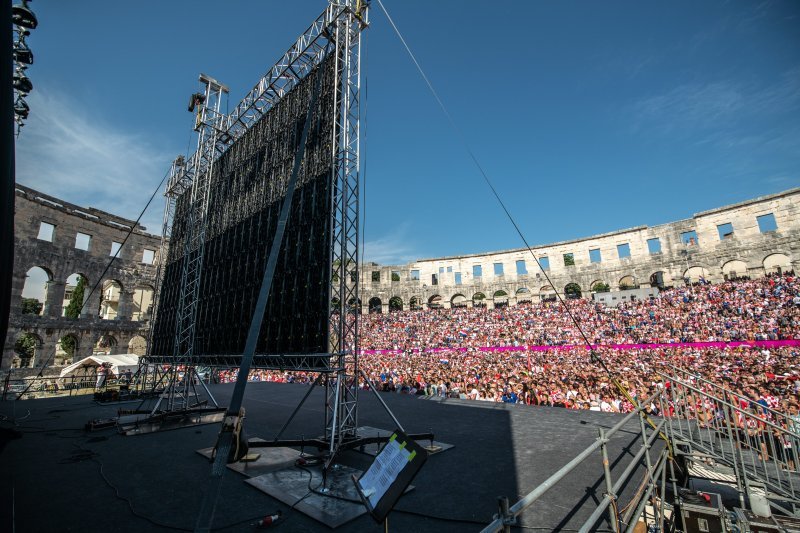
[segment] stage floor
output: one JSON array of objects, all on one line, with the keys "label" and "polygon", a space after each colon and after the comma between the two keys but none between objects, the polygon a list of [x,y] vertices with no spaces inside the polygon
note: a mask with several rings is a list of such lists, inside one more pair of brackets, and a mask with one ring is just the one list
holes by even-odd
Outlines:
[{"label": "stage floor", "polygon": [[[86,397],[0,402],[3,421],[0,425],[0,531],[33,532],[115,532],[167,531],[171,528],[192,530],[210,474],[210,463],[196,451],[213,445],[220,426],[216,424],[136,436],[121,436],[114,429],[86,432],[83,426],[91,419],[115,416],[118,405],[99,405]],[[457,400],[441,400],[386,393],[382,397],[409,434],[433,431],[437,440],[455,447],[431,456],[413,482],[415,489],[402,497],[389,518],[389,531],[440,532],[479,531],[497,513],[497,496],[508,496],[512,505],[594,441],[600,427],[611,428],[621,415]],[[599,450],[523,514],[521,523],[541,531],[577,529],[591,513],[605,491]],[[252,531],[255,518],[282,510],[285,520],[270,529],[287,532],[326,531],[327,527],[245,482],[246,477],[229,469],[224,476],[213,527],[222,531]],[[271,440],[308,389],[298,384],[250,383],[243,403],[247,409],[246,430],[249,436]],[[315,389],[283,438],[315,437],[322,433],[324,421],[324,388]],[[609,443],[609,457],[615,480],[642,442],[636,418]],[[369,391],[359,395],[359,425],[394,430],[392,420]],[[342,532],[384,531],[366,514],[335,529]],[[363,470],[372,462],[372,455],[346,451],[339,462],[348,467]],[[233,389],[232,383],[211,387],[220,405],[225,405]],[[643,467],[618,501],[623,506],[645,474]],[[609,523],[599,521],[597,528],[609,530]]]}]

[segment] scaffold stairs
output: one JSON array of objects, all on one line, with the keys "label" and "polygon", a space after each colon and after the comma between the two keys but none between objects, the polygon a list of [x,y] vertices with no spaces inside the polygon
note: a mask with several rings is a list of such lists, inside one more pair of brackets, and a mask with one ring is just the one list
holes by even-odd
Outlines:
[{"label": "scaffold stairs", "polygon": [[765,497],[775,512],[791,516],[800,516],[800,464],[795,456],[800,446],[800,434],[796,433],[794,423],[786,414],[754,402],[697,376],[677,372],[661,375],[666,387],[667,429],[677,458],[682,462],[689,477],[705,479],[734,486],[739,494],[742,508],[755,495]]}]

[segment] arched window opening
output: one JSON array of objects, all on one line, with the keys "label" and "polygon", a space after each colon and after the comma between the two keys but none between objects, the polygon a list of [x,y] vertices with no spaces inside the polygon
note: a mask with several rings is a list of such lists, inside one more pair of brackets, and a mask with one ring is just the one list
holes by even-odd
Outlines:
[{"label": "arched window opening", "polygon": [[486,299],[485,295],[483,293],[479,292],[474,294],[472,299],[473,301],[473,306],[476,307],[485,307],[486,305],[485,299]]},{"label": "arched window opening", "polygon": [[42,339],[37,335],[30,333],[25,333],[16,340],[14,347],[15,359],[12,363],[12,366],[23,368],[33,367],[37,360],[37,356],[43,344]]},{"label": "arched window opening", "polygon": [[402,311],[403,309],[403,300],[399,297],[396,296],[389,299],[389,312]]},{"label": "arched window opening", "polygon": [[83,311],[83,305],[91,289],[88,285],[88,279],[80,273],[76,273],[69,276],[66,281],[65,287],[64,298],[62,304],[62,316],[78,319]]},{"label": "arched window opening", "polygon": [[22,293],[21,310],[21,314],[26,315],[33,315],[42,316],[45,303],[47,299],[47,290],[49,285],[52,281],[52,276],[44,269],[40,267],[33,267],[27,271]]},{"label": "arched window opening", "polygon": [[120,299],[122,291],[122,287],[121,283],[115,280],[107,280],[103,282],[101,295],[100,312],[100,318],[106,320],[116,320],[119,316],[119,311]]},{"label": "arched window opening", "polygon": [[582,294],[581,288],[578,284],[573,282],[566,285],[564,291],[566,299],[577,299],[581,298]]},{"label": "arched window opening", "polygon": [[368,305],[368,310],[369,314],[381,314],[382,310],[382,301],[378,297],[374,297],[369,300]]}]

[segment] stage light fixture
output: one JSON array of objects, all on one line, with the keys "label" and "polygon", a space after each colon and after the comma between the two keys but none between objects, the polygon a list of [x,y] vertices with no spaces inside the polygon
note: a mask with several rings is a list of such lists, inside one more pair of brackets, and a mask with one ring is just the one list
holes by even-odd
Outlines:
[{"label": "stage light fixture", "polygon": [[27,94],[31,92],[33,88],[32,82],[21,71],[17,71],[19,72],[13,77],[13,88],[19,92]]},{"label": "stage light fixture", "polygon": [[196,106],[201,104],[205,102],[205,95],[201,93],[195,93],[191,95],[189,104],[188,109],[189,112],[194,112]]},{"label": "stage light fixture", "polygon": [[14,111],[16,116],[21,119],[27,119],[30,109],[27,103],[22,99],[18,98],[14,105]]},{"label": "stage light fixture", "polygon": [[13,51],[13,58],[15,62],[22,64],[28,65],[32,65],[34,60],[33,54],[29,47],[23,42],[18,42]]},{"label": "stage light fixture", "polygon": [[12,23],[23,28],[34,29],[38,26],[38,20],[32,11],[27,8],[27,1],[22,1],[24,3],[12,6]]}]

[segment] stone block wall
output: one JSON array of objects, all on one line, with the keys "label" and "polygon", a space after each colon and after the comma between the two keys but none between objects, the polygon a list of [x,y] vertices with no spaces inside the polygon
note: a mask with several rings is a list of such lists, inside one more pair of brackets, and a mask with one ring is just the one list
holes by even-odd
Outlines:
[{"label": "stone block wall", "polygon": [[[695,214],[692,218],[655,226],[642,226],[533,248],[533,253],[540,261],[545,257],[550,266],[546,273],[552,282],[552,288],[528,249],[519,249],[470,255],[424,259],[398,266],[366,265],[361,273],[361,304],[363,312],[380,310],[385,313],[392,307],[410,308],[413,303],[421,307],[432,305],[492,305],[503,302],[513,305],[520,301],[537,301],[552,297],[555,290],[563,294],[568,285],[576,284],[583,297],[589,297],[595,284],[601,282],[618,291],[623,285],[649,286],[660,278],[665,286],[683,283],[685,278],[696,281],[702,276],[712,282],[718,282],[733,275],[757,277],[778,269],[800,271],[800,188],[790,190]],[[771,215],[775,223],[775,231],[762,231],[757,218]],[[731,223],[732,233],[722,237],[717,226]],[[592,263],[590,250],[599,250],[601,261]],[[661,251],[652,251],[647,243],[656,238]],[[574,265],[565,265],[564,254],[572,254]],[[482,276],[475,278],[472,268],[481,265]],[[630,252],[630,257],[620,257],[620,246]],[[502,265],[502,274],[495,274],[495,263]],[[518,273],[518,264],[524,262],[524,273]],[[694,232],[695,240],[688,240],[687,232]]]},{"label": "stone block wall", "polygon": [[[17,185],[15,207],[15,250],[10,323],[0,368],[6,369],[19,361],[14,352],[14,345],[22,335],[34,334],[38,347],[31,365],[53,364],[57,342],[66,335],[73,335],[78,343],[74,360],[90,355],[98,343],[113,353],[127,353],[130,343],[140,353],[149,328],[147,312],[133,320],[133,296],[136,289],[154,291],[160,237],[148,233],[134,222],[100,210],[78,206],[21,185]],[[28,271],[34,267],[44,269],[48,278],[42,315],[22,314],[22,294]],[[70,319],[62,316],[66,281],[72,274],[80,274],[87,279],[86,296],[100,282],[85,304],[80,319]],[[102,289],[105,281],[116,281],[120,286],[118,314],[115,320],[102,320],[99,315]],[[103,274],[111,259],[113,243],[122,243],[131,228],[135,229],[106,273]],[[88,236],[88,250],[78,249],[76,239],[78,233]],[[49,231],[42,232],[42,223],[52,226],[51,238],[46,240]],[[145,262],[152,255],[152,262]]]}]

